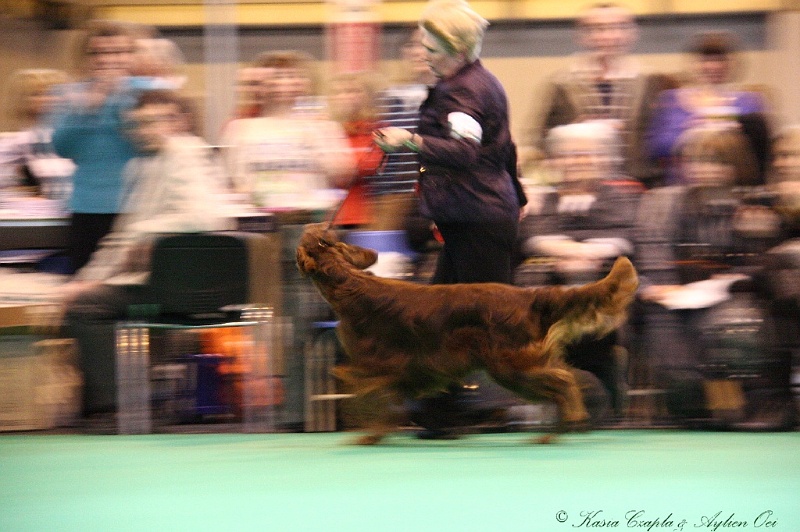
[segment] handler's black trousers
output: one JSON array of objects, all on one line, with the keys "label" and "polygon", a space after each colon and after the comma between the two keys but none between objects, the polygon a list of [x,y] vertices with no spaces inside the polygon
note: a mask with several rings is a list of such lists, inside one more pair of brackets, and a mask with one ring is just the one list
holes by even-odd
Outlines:
[{"label": "handler's black trousers", "polygon": [[[436,224],[445,242],[439,255],[436,269],[431,284],[495,282],[511,284],[513,280],[512,260],[518,227],[517,220],[503,223]],[[487,377],[472,376],[482,382],[478,396],[467,398],[461,385],[455,383],[449,386],[448,391],[420,401],[411,401],[408,406],[411,419],[426,429],[440,430],[470,423],[471,415],[486,410],[490,410],[509,397],[509,393]]]},{"label": "handler's black trousers", "polygon": [[431,284],[442,284],[492,282],[511,284],[513,280],[512,260],[518,227],[517,219],[512,221],[489,223],[470,223],[436,224],[445,242],[438,259],[437,266]]}]

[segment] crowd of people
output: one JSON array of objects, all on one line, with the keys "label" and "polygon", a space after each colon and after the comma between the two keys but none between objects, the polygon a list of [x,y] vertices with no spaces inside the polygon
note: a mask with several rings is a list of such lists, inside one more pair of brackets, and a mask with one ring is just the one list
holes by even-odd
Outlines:
[{"label": "crowd of people", "polygon": [[[624,416],[630,387],[662,390],[670,418],[701,427],[770,430],[794,428],[797,418],[790,380],[800,318],[798,292],[784,280],[800,263],[800,127],[778,129],[765,92],[735,84],[739,60],[733,35],[717,32],[702,33],[690,44],[691,70],[680,76],[645,72],[630,53],[639,35],[634,14],[616,3],[597,3],[578,14],[576,32],[582,50],[534,93],[543,106],[525,139],[512,139],[507,98],[501,83],[480,62],[481,43],[488,23],[461,0],[437,0],[428,7],[402,50],[407,78],[391,86],[378,86],[376,73],[338,73],[323,84],[316,77],[313,58],[296,51],[269,51],[241,67],[237,81],[238,103],[214,150],[198,135],[191,101],[182,93],[181,56],[174,44],[150,31],[109,22],[91,23],[81,44],[82,64],[74,82],[61,70],[27,69],[9,79],[17,130],[0,137],[0,179],[5,190],[19,186],[64,203],[70,217],[70,281],[61,293],[67,324],[80,343],[86,383],[85,413],[113,411],[112,344],[95,341],[97,323],[118,320],[131,296],[105,281],[146,268],[147,246],[154,233],[217,230],[229,223],[218,203],[223,191],[237,193],[256,209],[323,214],[345,231],[380,226],[376,198],[390,193],[412,198],[392,225],[409,230],[411,248],[437,255],[430,283],[502,282],[522,285],[573,284],[599,279],[617,255],[632,257],[643,282],[628,324],[605,338],[588,338],[566,354],[572,365],[597,377],[586,386],[603,407],[592,411],[597,421]],[[444,408],[435,400],[416,408],[441,432],[449,428],[427,410]],[[455,385],[444,398],[450,409],[461,393]]]}]

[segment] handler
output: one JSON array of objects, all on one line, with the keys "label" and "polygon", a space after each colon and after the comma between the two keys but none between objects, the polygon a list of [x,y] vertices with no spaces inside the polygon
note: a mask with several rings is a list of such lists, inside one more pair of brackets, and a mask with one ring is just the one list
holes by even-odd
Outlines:
[{"label": "handler", "polygon": [[[419,23],[428,64],[438,80],[421,106],[419,126],[415,133],[398,127],[383,128],[375,133],[375,143],[388,153],[405,146],[418,153],[420,164],[419,191],[421,213],[435,223],[444,240],[432,282],[438,284],[489,282],[512,283],[512,259],[520,211],[526,201],[516,178],[516,152],[509,128],[508,103],[505,91],[497,78],[484,68],[479,58],[484,32],[489,23],[461,0],[435,0],[424,10]],[[457,393],[448,394],[447,403],[456,400]]]},{"label": "handler", "polygon": [[419,193],[422,213],[434,221],[444,240],[444,244],[432,283],[439,284],[470,282],[512,282],[512,256],[521,200],[510,172],[515,170],[514,147],[510,134],[507,95],[497,78],[485,69],[478,58],[487,22],[461,0],[437,0],[423,12],[419,25],[423,31],[422,43],[427,52],[427,62],[438,80],[420,109],[420,122],[416,133],[394,127],[381,129],[375,133],[376,143],[385,151],[390,152],[405,146],[419,153],[420,165]]}]

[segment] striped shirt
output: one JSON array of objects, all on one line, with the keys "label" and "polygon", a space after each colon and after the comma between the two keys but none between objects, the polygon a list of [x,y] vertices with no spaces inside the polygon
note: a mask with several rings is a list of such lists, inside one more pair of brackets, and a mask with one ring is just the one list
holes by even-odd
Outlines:
[{"label": "striped shirt", "polygon": [[[381,113],[381,121],[390,126],[399,127],[415,133],[419,120],[419,107],[427,96],[428,88],[424,85],[405,85],[387,89],[378,97],[378,106]],[[405,147],[395,152],[387,154],[387,159],[382,171],[376,175],[369,178],[371,193],[377,195],[413,192],[419,176],[419,160],[417,154]]]}]

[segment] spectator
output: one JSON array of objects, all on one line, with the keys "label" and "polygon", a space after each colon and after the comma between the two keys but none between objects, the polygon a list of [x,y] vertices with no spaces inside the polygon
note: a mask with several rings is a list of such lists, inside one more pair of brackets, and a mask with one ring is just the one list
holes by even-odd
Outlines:
[{"label": "spectator", "polygon": [[[419,177],[419,159],[417,153],[404,146],[387,154],[381,172],[371,180],[371,187],[378,197],[382,208],[380,219],[381,226],[405,231],[407,243],[415,251],[419,252],[415,257],[415,278],[425,282],[432,276],[434,254],[440,246],[433,231],[432,222],[420,214],[418,197],[415,192]],[[426,51],[421,42],[423,30],[416,26],[407,36],[400,48],[400,73],[397,81],[382,92],[378,101],[385,124],[415,132],[419,121],[419,110],[430,89],[437,81],[426,60]]]},{"label": "spectator", "polygon": [[[741,125],[742,118],[751,115],[763,115],[767,110],[761,94],[735,89],[731,83],[734,77],[736,64],[736,52],[732,37],[724,33],[713,32],[699,35],[689,51],[694,68],[692,81],[686,86],[664,91],[660,94],[654,116],[647,133],[647,144],[651,156],[667,167],[667,184],[687,183],[687,179],[681,175],[675,156],[675,151],[683,132],[702,124],[725,122]],[[756,131],[751,118],[743,122],[748,130]]]},{"label": "spectator", "polygon": [[781,240],[800,237],[800,126],[795,125],[785,129],[777,136],[774,146],[774,159],[772,165],[772,172],[769,179],[768,186],[776,195],[775,209],[780,216]]},{"label": "spectator", "polygon": [[48,198],[64,201],[69,195],[74,164],[70,160],[59,157],[54,153],[51,140],[52,130],[46,120],[56,104],[55,88],[69,81],[65,71],[50,69],[23,69],[13,73],[9,79],[6,100],[8,114],[14,131],[0,135],[0,187],[20,185],[34,187],[38,193]]},{"label": "spectator", "polygon": [[332,79],[330,86],[329,105],[332,118],[341,124],[347,136],[356,164],[356,173],[343,179],[333,181],[334,186],[349,191],[333,220],[333,224],[346,228],[355,228],[367,226],[374,222],[374,216],[369,179],[377,173],[383,161],[383,152],[373,143],[373,132],[380,127],[375,100],[375,90],[372,83],[365,74],[340,74]]},{"label": "spectator", "polygon": [[256,206],[273,210],[292,211],[324,211],[333,207],[341,196],[333,189],[333,182],[354,175],[354,164],[347,140],[340,125],[324,117],[312,96],[313,81],[310,59],[299,52],[270,52],[259,59],[258,64],[269,70],[269,76],[265,76],[261,117],[235,120],[224,128],[222,143],[226,168],[237,192],[246,194]]},{"label": "spectator", "polygon": [[147,88],[153,88],[179,90],[183,87],[186,81],[186,76],[182,71],[185,61],[183,54],[173,40],[160,37],[153,36],[135,38],[133,65],[131,71],[135,83]]},{"label": "spectator", "polygon": [[543,103],[536,108],[537,115],[533,123],[531,145],[540,150],[545,149],[543,144],[549,130],[557,126],[589,120],[607,120],[618,128],[624,173],[650,187],[660,183],[661,170],[651,162],[643,142],[651,112],[651,101],[669,80],[663,76],[646,75],[637,63],[629,54],[638,37],[638,28],[632,13],[620,4],[603,2],[594,4],[583,11],[577,19],[577,40],[583,51],[574,56],[569,67],[556,73],[548,83],[543,95],[536,95]]},{"label": "spectator", "polygon": [[[401,76],[399,81],[382,92],[379,98],[378,105],[382,111],[382,119],[389,125],[415,131],[419,120],[419,108],[427,96],[429,88],[435,84],[436,78],[427,63],[425,48],[421,45],[422,32],[421,28],[415,28],[401,47]],[[380,193],[406,193],[413,192],[419,176],[419,162],[416,153],[404,147],[387,154],[386,163],[380,174],[374,181],[374,188]]]},{"label": "spectator", "polygon": [[86,264],[101,238],[110,231],[122,203],[123,169],[136,152],[132,141],[127,134],[125,120],[128,111],[135,102],[136,94],[130,75],[134,48],[134,39],[124,27],[111,22],[96,22],[91,24],[82,42],[81,51],[86,73],[86,80],[65,86],[59,95],[61,101],[53,117],[53,145],[57,154],[73,160],[76,165],[69,207],[72,213],[70,228],[70,242],[69,253],[74,271]]},{"label": "spectator", "polygon": [[[741,419],[744,402],[742,386],[711,370],[729,366],[728,355],[739,356],[735,350],[720,347],[722,329],[741,331],[742,323],[735,323],[728,318],[752,320],[747,349],[753,368],[764,363],[769,353],[763,316],[757,302],[743,291],[747,285],[741,284],[752,272],[759,255],[752,253],[748,235],[737,232],[737,216],[749,207],[742,202],[747,189],[738,185],[749,182],[757,171],[756,160],[743,133],[735,126],[705,124],[684,133],[677,152],[688,185],[649,191],[643,201],[637,241],[642,303],[639,313],[640,351],[649,362],[656,385],[667,391],[667,409],[678,421],[694,427],[726,426]],[[671,276],[657,270],[671,264]]]},{"label": "spectator", "polygon": [[129,112],[134,127],[133,135],[141,154],[130,161],[125,170],[125,177],[133,187],[124,207],[124,213],[117,218],[112,231],[104,237],[98,249],[64,289],[63,297],[67,330],[77,339],[80,352],[80,365],[84,375],[84,415],[110,413],[115,408],[114,345],[114,322],[125,317],[128,306],[135,303],[140,285],[146,282],[152,240],[158,233],[197,232],[225,229],[230,225],[221,208],[216,180],[219,174],[213,166],[209,148],[203,140],[178,130],[181,126],[181,98],[172,91],[155,90],[143,92]]},{"label": "spectator", "polygon": [[[639,182],[628,178],[621,173],[622,160],[618,152],[617,131],[605,122],[583,122],[553,128],[548,135],[546,144],[549,165],[561,179],[543,200],[541,210],[522,219],[520,241],[527,256],[543,254],[563,259],[562,267],[585,267],[599,275],[603,261],[613,259],[622,254],[630,255],[633,251],[634,229],[639,200],[644,189]],[[616,238],[616,246],[609,241],[598,242],[597,239]],[[564,238],[551,239],[554,234]]]},{"label": "spectator", "polygon": [[261,115],[262,111],[262,103],[265,77],[269,74],[269,69],[257,66],[246,65],[239,68],[237,72],[236,87],[237,98],[234,119],[247,118],[255,118]]},{"label": "spectator", "polygon": [[[634,256],[634,230],[639,201],[644,190],[643,184],[622,175],[617,130],[605,121],[594,121],[557,126],[549,131],[546,141],[548,161],[562,178],[543,200],[541,210],[522,219],[520,230],[520,239],[524,255],[541,264],[548,261],[554,265],[545,282],[555,284],[577,284],[596,280],[605,275],[608,266],[620,255]],[[625,365],[619,354],[623,341],[621,333],[614,332],[603,337],[586,337],[567,348],[566,358],[576,368],[592,373],[600,382],[587,382],[585,393],[588,408],[594,421],[602,419],[610,406],[616,414],[621,414],[625,403]]]}]

